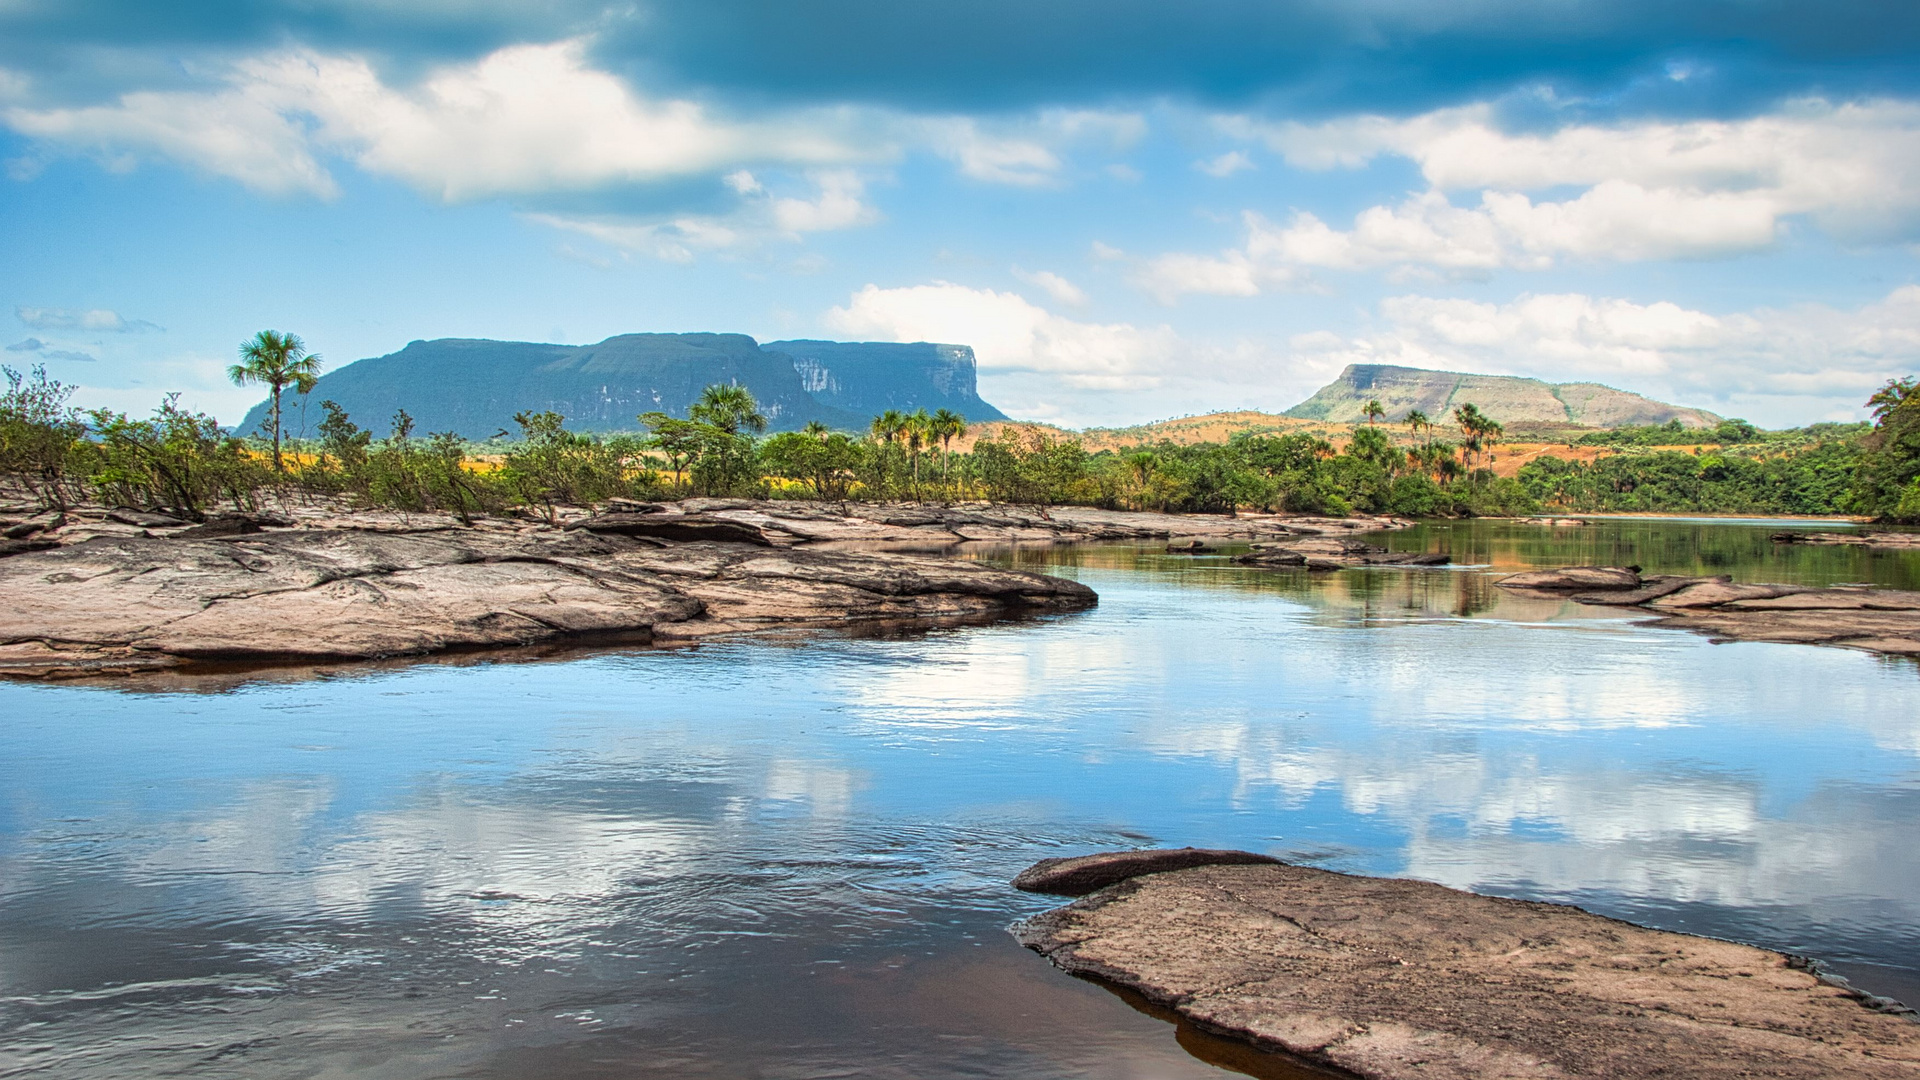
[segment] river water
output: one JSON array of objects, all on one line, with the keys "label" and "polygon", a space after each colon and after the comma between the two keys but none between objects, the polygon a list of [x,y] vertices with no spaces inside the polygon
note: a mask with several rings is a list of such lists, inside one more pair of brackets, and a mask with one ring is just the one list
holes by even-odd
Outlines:
[{"label": "river water", "polygon": [[1128,546],[973,552],[1086,580],[1102,599],[1086,614],[887,636],[783,635],[670,650],[608,649],[524,662],[432,663],[180,683],[160,692],[85,686],[0,685],[0,1077],[1222,1077],[1218,1062],[1278,1076],[1286,1069],[1164,1022],[1018,948],[1004,927],[1053,901],[1008,890],[1006,880],[1038,857],[1150,844],[1246,847],[1345,871],[1413,876],[1492,893],[1576,902],[1609,915],[1815,955],[1867,987],[1914,1001],[1920,986],[1920,664],[1818,647],[1730,643],[1641,626],[1622,612],[1502,594],[1488,571],[1577,562],[1635,562],[1651,570],[1733,572],[1739,579],[1920,586],[1915,556],[1771,545],[1768,526],[1635,520],[1564,529],[1491,522],[1437,524],[1386,538],[1487,566],[1446,570],[1260,571]]}]

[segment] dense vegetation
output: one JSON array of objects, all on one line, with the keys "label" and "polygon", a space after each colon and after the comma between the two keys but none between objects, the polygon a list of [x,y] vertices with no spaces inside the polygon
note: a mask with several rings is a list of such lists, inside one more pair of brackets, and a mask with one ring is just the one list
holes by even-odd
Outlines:
[{"label": "dense vegetation", "polygon": [[[87,500],[168,510],[194,517],[222,508],[251,509],[276,501],[336,496],[367,507],[447,511],[462,517],[513,510],[553,518],[561,505],[600,505],[612,499],[710,495],[829,499],[968,499],[1222,513],[1243,509],[1434,516],[1569,512],[1864,513],[1891,520],[1920,520],[1920,397],[1913,379],[1891,383],[1872,398],[1874,425],[1823,425],[1788,433],[1762,432],[1739,420],[1710,433],[1664,426],[1595,433],[1581,440],[1617,451],[1590,462],[1545,454],[1504,478],[1487,467],[1503,430],[1470,404],[1453,411],[1457,441],[1436,438],[1436,426],[1422,415],[1400,434],[1371,423],[1356,427],[1344,449],[1305,434],[1246,434],[1221,443],[1147,445],[1092,454],[1072,439],[1010,427],[957,453],[968,425],[953,412],[883,413],[861,434],[818,426],[762,437],[768,420],[745,387],[710,385],[683,419],[653,412],[636,418],[643,431],[609,436],[571,432],[556,412],[519,413],[517,436],[476,444],[447,432],[419,435],[406,411],[396,413],[382,438],[327,400],[317,440],[286,440],[275,422],[249,440],[166,398],[149,418],[70,406],[71,389],[45,376],[8,371],[0,405],[0,479],[49,509]],[[268,386],[274,397],[311,386],[314,367],[296,337],[264,334],[249,342],[234,378]],[[1673,450],[1675,436],[1703,441],[1713,445]]]}]

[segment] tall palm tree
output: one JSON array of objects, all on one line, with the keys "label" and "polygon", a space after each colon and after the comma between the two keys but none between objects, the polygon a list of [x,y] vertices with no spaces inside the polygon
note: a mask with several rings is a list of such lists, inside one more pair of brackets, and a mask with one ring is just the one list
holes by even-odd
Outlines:
[{"label": "tall palm tree", "polygon": [[952,454],[950,447],[954,439],[965,435],[969,426],[964,416],[945,408],[940,408],[931,415],[930,430],[933,437],[939,441],[942,449],[942,483],[946,483],[949,478]]},{"label": "tall palm tree", "polygon": [[1371,399],[1363,405],[1363,411],[1368,425],[1372,426],[1376,418],[1385,416],[1385,410],[1381,403],[1378,399]]},{"label": "tall palm tree", "polygon": [[896,409],[889,409],[874,417],[870,425],[870,434],[878,441],[889,446],[903,433],[906,423],[906,416]]},{"label": "tall palm tree", "polygon": [[731,435],[737,434],[743,429],[757,433],[765,431],[769,419],[760,411],[757,401],[748,389],[735,383],[708,385],[688,411],[690,419],[711,425]]},{"label": "tall palm tree", "polygon": [[918,485],[918,467],[921,451],[932,439],[932,421],[925,409],[921,408],[906,417],[903,434],[912,467],[913,482]]},{"label": "tall palm tree", "polygon": [[1454,410],[1454,416],[1463,433],[1463,445],[1466,451],[1468,466],[1472,465],[1478,452],[1497,440],[1504,432],[1503,426],[1485,414],[1474,403],[1466,403]]},{"label": "tall palm tree", "polygon": [[273,468],[277,472],[284,472],[281,449],[282,437],[282,392],[289,387],[303,395],[311,391],[318,379],[321,356],[309,353],[298,335],[263,330],[239,347],[241,363],[229,366],[228,376],[237,387],[252,384],[268,386],[270,390]]},{"label": "tall palm tree", "polygon": [[1427,431],[1427,442],[1430,443],[1431,439],[1432,424],[1428,417],[1422,410],[1412,409],[1405,418],[1405,422],[1417,437],[1423,428]]}]

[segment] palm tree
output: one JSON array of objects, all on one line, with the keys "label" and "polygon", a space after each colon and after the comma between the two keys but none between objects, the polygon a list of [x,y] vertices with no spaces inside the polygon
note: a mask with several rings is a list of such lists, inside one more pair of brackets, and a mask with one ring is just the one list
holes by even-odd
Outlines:
[{"label": "palm tree", "polygon": [[816,439],[821,439],[831,431],[830,427],[818,420],[810,420],[803,428],[803,433]]},{"label": "palm tree", "polygon": [[1473,403],[1467,403],[1455,409],[1454,416],[1464,435],[1463,444],[1466,451],[1469,467],[1473,464],[1474,457],[1479,451],[1497,440],[1504,432],[1503,426],[1482,412]]},{"label": "palm tree", "polygon": [[1428,436],[1427,440],[1430,444],[1432,427],[1431,421],[1423,411],[1418,409],[1412,409],[1406,416],[1404,422],[1407,423],[1414,435],[1418,436],[1424,427]]},{"label": "palm tree", "polygon": [[906,425],[906,416],[897,410],[889,409],[874,417],[870,425],[871,436],[889,447],[903,431]]},{"label": "palm tree", "polygon": [[945,408],[940,408],[933,413],[930,419],[930,434],[940,443],[943,455],[942,462],[942,480],[944,485],[949,479],[951,460],[951,442],[956,438],[964,436],[969,428],[965,417]]},{"label": "palm tree", "polygon": [[1385,410],[1378,399],[1371,399],[1364,404],[1363,409],[1368,425],[1372,426],[1376,418],[1385,416]]},{"label": "palm tree", "polygon": [[320,355],[309,353],[297,335],[262,330],[239,348],[241,363],[229,367],[228,376],[237,387],[252,384],[269,386],[270,391],[273,468],[277,472],[283,472],[281,449],[282,435],[281,393],[288,387],[303,395],[311,391],[319,378]]},{"label": "palm tree", "polygon": [[706,423],[731,435],[738,434],[743,428],[756,433],[764,432],[769,420],[759,409],[757,401],[748,389],[736,383],[708,385],[689,410],[689,418],[697,422]]},{"label": "palm tree", "polygon": [[921,450],[931,439],[931,418],[922,407],[906,417],[903,433],[912,467],[913,483],[918,484],[918,464]]}]

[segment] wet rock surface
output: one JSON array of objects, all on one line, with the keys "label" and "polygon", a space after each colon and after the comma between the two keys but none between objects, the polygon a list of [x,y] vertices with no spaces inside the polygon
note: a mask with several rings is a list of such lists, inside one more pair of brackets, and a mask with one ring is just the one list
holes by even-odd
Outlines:
[{"label": "wet rock surface", "polygon": [[1567,906],[1480,896],[1425,882],[1357,877],[1289,864],[1203,866],[1132,877],[1015,926],[1015,937],[1065,970],[1129,990],[1207,1029],[1357,1076],[1385,1080],[1512,1080],[1542,1078],[1920,1078],[1920,1029],[1900,1006],[1816,976],[1806,962],[1769,950],[1634,926]]},{"label": "wet rock surface", "polygon": [[1893,655],[1920,656],[1920,592],[1861,587],[1816,588],[1798,585],[1733,583],[1728,576],[1696,577],[1641,574],[1633,567],[1571,567],[1510,575],[1497,582],[1500,587],[1536,592],[1561,593],[1580,603],[1639,608],[1662,617],[1655,625],[1697,631],[1723,641],[1757,641],[1831,645]]},{"label": "wet rock surface", "polygon": [[1821,531],[1809,533],[1779,532],[1771,535],[1770,540],[1777,544],[1799,544],[1837,546],[1858,546],[1899,550],[1920,550],[1920,532],[1873,532],[1851,533]]},{"label": "wet rock surface", "polygon": [[1280,864],[1277,858],[1243,851],[1186,847],[1175,849],[1130,850],[1042,860],[1012,879],[1013,887],[1022,891],[1074,897],[1083,896],[1117,882],[1144,875],[1211,865]]},{"label": "wet rock surface", "polygon": [[1448,565],[1450,556],[1438,553],[1396,552],[1347,536],[1319,535],[1256,546],[1253,551],[1234,557],[1235,563],[1257,567],[1304,567],[1310,570],[1334,570],[1359,566],[1395,566],[1412,567]]},{"label": "wet rock surface", "polygon": [[873,551],[820,551],[738,543],[670,542],[588,531],[530,533],[444,528],[408,533],[377,529],[307,528],[199,540],[111,534],[0,560],[0,675],[54,677],[164,669],[203,661],[298,661],[426,654],[450,649],[519,646],[587,636],[662,642],[789,625],[831,625],[874,620],[938,620],[1084,608],[1097,602],[1092,590],[1076,582],[973,562]]}]

